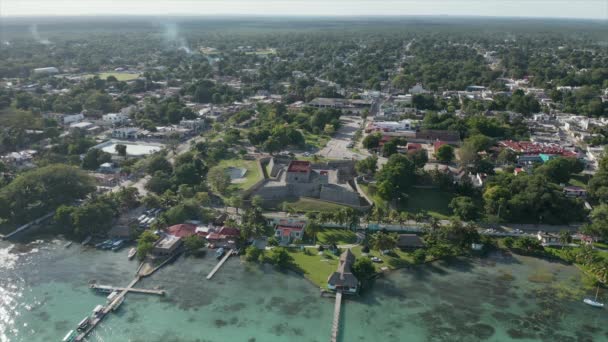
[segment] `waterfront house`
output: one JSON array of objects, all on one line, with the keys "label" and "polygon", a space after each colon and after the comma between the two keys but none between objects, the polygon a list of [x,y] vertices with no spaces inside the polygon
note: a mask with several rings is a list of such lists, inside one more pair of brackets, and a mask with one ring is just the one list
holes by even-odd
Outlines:
[{"label": "waterfront house", "polygon": [[275,226],[275,236],[281,244],[287,244],[291,243],[294,239],[302,239],[304,235],[305,222],[301,221],[290,222],[284,221]]},{"label": "waterfront house", "polygon": [[549,233],[541,231],[540,230],[537,234],[537,238],[543,246],[560,246],[563,244],[561,244],[559,235],[553,233]]},{"label": "waterfront house", "polygon": [[351,270],[351,268],[355,261],[355,257],[349,248],[341,254],[337,271],[330,275],[328,279],[328,287],[330,290],[341,291],[346,294],[353,294],[357,293],[358,287],[358,279],[354,275]]},{"label": "waterfront house", "polygon": [[399,234],[397,243],[397,247],[404,250],[414,250],[419,248],[423,248],[425,246],[423,241],[418,235],[414,234]]},{"label": "waterfront house", "polygon": [[210,243],[214,247],[226,247],[231,248],[235,246],[237,240],[240,236],[240,230],[236,228],[226,227],[221,227],[218,231],[209,233],[206,238]]},{"label": "waterfront house", "polygon": [[196,226],[192,224],[178,224],[172,226],[167,229],[167,232],[171,235],[182,238],[190,237],[196,233]]},{"label": "waterfront house", "polygon": [[179,237],[171,235],[165,235],[155,243],[152,250],[152,254],[155,256],[167,256],[171,255],[180,247],[182,243],[182,239]]}]

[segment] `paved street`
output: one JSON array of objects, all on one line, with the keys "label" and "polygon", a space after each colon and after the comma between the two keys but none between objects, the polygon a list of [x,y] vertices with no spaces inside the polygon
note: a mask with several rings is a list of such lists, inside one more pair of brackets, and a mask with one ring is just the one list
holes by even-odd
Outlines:
[{"label": "paved street", "polygon": [[359,129],[363,121],[360,117],[352,116],[342,116],[342,125],[325,147],[319,151],[318,155],[331,159],[364,159],[366,156],[362,153],[358,153],[348,148],[349,143],[351,143],[356,131]]}]

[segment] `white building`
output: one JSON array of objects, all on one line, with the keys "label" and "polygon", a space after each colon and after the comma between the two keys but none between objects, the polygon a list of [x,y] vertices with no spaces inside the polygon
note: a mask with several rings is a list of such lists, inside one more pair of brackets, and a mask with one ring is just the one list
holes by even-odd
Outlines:
[{"label": "white building", "polygon": [[410,88],[408,92],[413,95],[429,93],[429,91],[425,89],[424,89],[422,85],[418,83],[419,84],[417,84],[411,88]]},{"label": "white building", "polygon": [[55,74],[59,73],[59,70],[55,67],[46,67],[42,68],[37,68],[33,70],[33,73],[38,75],[47,74]]},{"label": "white building", "polygon": [[125,123],[129,120],[129,116],[125,114],[119,113],[110,113],[102,116],[102,120],[107,123],[114,125],[115,124],[121,124]]},{"label": "white building", "polygon": [[71,115],[67,115],[62,118],[62,121],[64,125],[68,125],[74,123],[80,122],[80,121],[84,120],[84,115],[82,114],[75,114]]},{"label": "white building", "polygon": [[137,139],[139,135],[139,129],[135,127],[122,127],[120,128],[116,128],[112,130],[112,138],[123,139]]}]

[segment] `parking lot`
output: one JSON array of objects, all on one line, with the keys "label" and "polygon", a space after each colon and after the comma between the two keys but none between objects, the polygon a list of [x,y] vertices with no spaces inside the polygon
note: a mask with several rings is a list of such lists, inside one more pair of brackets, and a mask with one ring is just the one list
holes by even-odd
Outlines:
[{"label": "parking lot", "polygon": [[319,151],[318,155],[331,159],[363,159],[367,156],[362,153],[357,153],[348,147],[353,141],[354,134],[360,127],[363,121],[360,117],[342,116],[342,125],[325,147]]}]

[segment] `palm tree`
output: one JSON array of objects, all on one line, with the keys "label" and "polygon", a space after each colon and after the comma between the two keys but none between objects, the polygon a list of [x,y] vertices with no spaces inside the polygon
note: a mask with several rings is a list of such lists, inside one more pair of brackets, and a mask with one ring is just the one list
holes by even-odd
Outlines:
[{"label": "palm tree", "polygon": [[315,220],[311,220],[306,227],[306,230],[312,235],[313,239],[313,245],[316,245],[316,237],[319,232],[321,229],[321,227],[319,223]]},{"label": "palm tree", "polygon": [[395,234],[389,234],[382,232],[378,232],[373,234],[370,238],[370,242],[373,249],[381,251],[390,250],[394,249],[397,244],[397,238]]},{"label": "palm tree", "polygon": [[562,244],[562,248],[566,246],[568,244],[572,242],[572,237],[570,233],[566,230],[562,230],[561,232],[560,230],[559,237],[560,243]]},{"label": "palm tree", "polygon": [[400,217],[399,212],[395,210],[391,209],[388,214],[388,221],[389,219],[390,223],[394,223],[398,221]]}]

